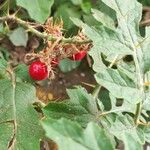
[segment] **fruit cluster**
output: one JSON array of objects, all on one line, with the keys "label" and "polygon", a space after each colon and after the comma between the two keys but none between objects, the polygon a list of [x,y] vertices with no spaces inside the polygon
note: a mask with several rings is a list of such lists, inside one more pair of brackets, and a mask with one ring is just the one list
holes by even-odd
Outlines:
[{"label": "fruit cluster", "polygon": [[[45,48],[38,53],[33,52],[26,55],[26,59],[29,61],[32,61],[31,65],[29,67],[29,73],[32,79],[37,80],[43,80],[47,78],[53,79],[55,77],[53,69],[59,64],[60,60],[65,59],[63,58],[68,58],[74,61],[80,61],[86,56],[87,52],[91,47],[91,44],[87,43],[81,44],[80,43],[64,42],[62,40],[64,37],[62,30],[63,32],[63,22],[61,21],[58,23],[54,23],[52,18],[51,18],[47,20],[47,21],[43,26],[44,32],[45,32],[49,35],[56,38],[56,40],[52,41],[47,40],[45,44],[46,45]],[[75,36],[72,38],[75,39],[79,41],[83,41],[87,39],[87,37],[81,32],[80,32]]]}]

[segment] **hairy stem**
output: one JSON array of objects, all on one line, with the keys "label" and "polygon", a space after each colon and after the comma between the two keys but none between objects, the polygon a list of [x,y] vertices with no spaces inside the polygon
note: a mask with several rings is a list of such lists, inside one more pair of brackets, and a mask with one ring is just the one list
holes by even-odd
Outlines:
[{"label": "hairy stem", "polygon": [[[16,17],[14,16],[16,15],[7,15],[9,16],[0,17],[0,21],[4,22],[5,21],[11,20],[16,22],[25,28],[29,31],[33,33],[39,37],[50,41],[56,41],[57,39],[57,37],[53,37],[52,35],[45,33],[40,32],[37,30],[27,22]],[[83,40],[78,40],[72,37],[73,38],[65,38],[63,37],[61,41],[64,43],[69,43],[82,44],[91,43],[93,42],[89,39]]]}]

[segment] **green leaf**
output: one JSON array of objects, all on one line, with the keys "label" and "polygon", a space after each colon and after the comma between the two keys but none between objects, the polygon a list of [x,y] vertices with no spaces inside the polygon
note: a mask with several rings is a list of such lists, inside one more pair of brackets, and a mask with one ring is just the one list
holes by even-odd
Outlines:
[{"label": "green leaf", "polygon": [[94,9],[92,9],[92,12],[95,19],[100,22],[105,26],[111,29],[115,29],[115,23],[113,19],[114,18],[112,18],[108,15],[105,14],[101,11]]},{"label": "green leaf", "polygon": [[140,128],[135,126],[133,119],[128,115],[115,115],[115,117],[111,115],[108,115],[102,118],[101,116],[101,123],[108,131],[119,139],[123,141],[125,146],[125,150],[142,150],[145,140],[144,133]]},{"label": "green leaf", "polygon": [[104,112],[104,114],[107,113],[114,113],[118,114],[116,113],[120,114],[122,112],[126,112],[135,113],[135,107],[136,109],[135,105],[132,105],[132,102],[129,102],[125,100],[124,101],[122,100],[119,101],[119,100],[106,90],[104,90],[102,89],[99,94],[98,99],[98,103],[99,101],[101,105],[101,103],[104,105],[104,109],[101,109],[102,113],[101,111],[102,115]]},{"label": "green leaf", "polygon": [[[125,36],[124,39],[130,42],[134,42],[132,41],[131,40],[131,36],[135,39],[136,37],[135,32],[139,32],[139,23],[141,19],[142,13],[142,5],[135,0],[129,1],[131,0],[127,0],[126,3],[122,3],[124,2],[120,0],[112,0],[111,2],[108,0],[102,0],[102,2],[106,4],[108,6],[114,10],[115,10],[118,21],[118,27],[122,29],[121,30]],[[129,38],[130,36],[130,39],[126,39]]]},{"label": "green leaf", "polygon": [[0,141],[1,149],[7,149],[9,145],[11,150],[12,149],[22,149],[27,150],[31,149],[35,150],[40,149],[40,145],[39,141],[42,135],[42,131],[39,125],[38,120],[38,116],[34,109],[32,105],[36,99],[35,94],[35,89],[30,85],[22,83],[12,83],[11,81],[7,80],[0,80],[0,86],[1,84],[0,93],[0,119],[1,117],[0,124],[0,132],[1,136],[0,137]]},{"label": "green leaf", "polygon": [[[144,135],[142,130],[139,129],[141,128],[136,128],[132,119],[130,118],[132,117],[125,116],[128,118],[122,117],[117,117],[116,122],[115,120],[113,127],[112,125],[111,129],[113,133],[114,134],[121,140],[123,141],[125,145],[125,149],[128,150],[140,150],[144,149],[142,148],[144,144]],[[131,142],[132,140],[132,144]]]},{"label": "green leaf", "polygon": [[83,14],[83,19],[85,23],[86,21],[86,25],[87,24],[90,26],[99,26],[100,24],[93,16],[92,14]]},{"label": "green leaf", "polygon": [[150,92],[149,92],[145,94],[146,98],[146,99],[143,103],[143,109],[148,110],[146,111],[150,111]]},{"label": "green leaf", "polygon": [[13,30],[11,34],[9,34],[9,38],[14,45],[17,46],[22,46],[26,47],[26,46],[28,39],[28,35],[24,28],[20,27],[18,28],[14,30]]},{"label": "green leaf", "polygon": [[137,0],[145,6],[150,6],[150,1],[148,0]]},{"label": "green leaf", "polygon": [[1,6],[0,11],[0,16],[5,16],[8,12],[8,2],[9,4],[9,10],[16,10],[17,9],[16,6],[15,0],[11,0],[10,2],[6,1],[2,1],[1,5],[0,8]]},{"label": "green leaf", "polygon": [[94,120],[94,116],[93,115],[88,113],[82,106],[78,104],[74,104],[68,101],[66,102],[51,102],[45,107],[43,109],[44,116],[53,118],[54,119],[59,119],[63,117],[63,118],[70,119],[70,120],[78,122],[80,124],[85,127],[87,124],[89,122],[93,120]]},{"label": "green leaf", "polygon": [[8,64],[6,60],[2,58],[0,58],[0,71],[1,71],[5,70],[8,66]]},{"label": "green leaf", "polygon": [[90,27],[82,22],[78,19],[72,18],[72,21],[77,25],[83,28],[84,29],[84,33],[93,41],[93,46],[89,53],[92,57],[94,61],[94,65],[93,67],[96,72],[100,72],[100,67],[97,68],[96,66],[99,66],[99,62],[101,58],[101,53],[102,53],[107,56],[110,56],[123,55],[123,56],[132,54],[132,50],[126,45],[126,41],[123,36],[119,29],[117,29],[113,30],[106,27],[102,25],[96,28],[92,27]]},{"label": "green leaf", "polygon": [[34,82],[31,78],[29,74],[28,68],[29,67],[24,64],[20,64],[15,68],[15,72],[16,76],[17,77],[23,81],[24,82],[28,82],[33,84]]},{"label": "green leaf", "polygon": [[8,66],[8,64],[6,60],[2,58],[0,58],[0,79],[2,79],[7,78],[8,80],[8,74],[6,70]]},{"label": "green leaf", "polygon": [[150,50],[149,52],[150,44],[150,27],[147,27],[146,30],[146,35],[143,42],[145,42],[140,44],[143,46],[144,60],[144,70],[145,72],[150,71]]},{"label": "green leaf", "polygon": [[91,2],[86,1],[82,3],[81,6],[82,11],[87,14],[91,14],[90,13],[92,6]]},{"label": "green leaf", "polygon": [[[139,91],[136,87],[136,85],[127,75],[120,71],[111,69],[107,69],[101,73],[96,74],[95,77],[97,82],[101,85],[108,89],[112,94],[114,96],[118,98],[123,98],[129,102],[133,104],[135,104],[141,101],[141,96]],[[133,96],[134,94],[134,98]]]},{"label": "green leaf", "polygon": [[[119,33],[119,30],[114,30],[107,28],[106,27],[102,25],[97,28],[91,27],[88,26],[78,19],[74,18],[71,18],[72,21],[77,25],[83,27],[85,31],[84,30],[85,34],[95,43],[93,45],[100,48],[99,49],[98,51],[102,51],[102,49],[105,55],[116,53],[114,54],[132,54],[131,49],[128,47],[127,47],[123,38],[122,33]],[[102,43],[104,44],[101,44]]]},{"label": "green leaf", "polygon": [[[104,64],[102,59],[101,52],[96,50],[99,50],[97,48],[99,47],[94,46],[89,53],[91,56],[91,52],[92,54],[92,57],[94,57],[94,63],[92,67],[94,71],[98,72],[102,71],[101,72],[106,69],[106,65]],[[94,52],[95,51],[97,51],[97,53]],[[93,54],[92,52],[93,51]]]},{"label": "green leaf", "polygon": [[43,23],[45,22],[48,17],[49,17],[51,8],[54,2],[54,0],[33,0],[29,2],[28,1],[20,0],[16,0],[17,4],[18,5],[26,9],[28,12],[31,18],[38,22]]},{"label": "green leaf", "polygon": [[80,87],[76,88],[78,89],[71,89],[67,90],[67,92],[70,98],[70,102],[75,103],[73,104],[78,104],[85,108],[89,113],[93,114],[97,113],[98,109],[97,111],[97,106],[95,100],[92,96],[92,95],[87,93],[87,92],[84,88]]},{"label": "green leaf", "polygon": [[[119,104],[119,102],[111,93],[109,94],[111,101],[111,108],[110,112],[113,113],[113,112],[117,113],[124,112],[129,112],[134,114],[136,110],[136,105],[132,105],[132,102],[129,102],[125,100],[123,101],[122,99],[120,103],[122,104]],[[118,105],[120,106],[117,106]]]},{"label": "green leaf", "polygon": [[64,28],[68,30],[74,27],[75,28],[74,24],[72,22],[69,18],[69,17],[73,17],[80,18],[81,16],[81,15],[77,8],[72,6],[72,4],[71,6],[69,2],[64,4],[63,4],[58,7],[57,10],[57,11],[54,16],[56,17],[54,18],[62,18],[62,19],[64,23]]},{"label": "green leaf", "polygon": [[145,138],[148,143],[150,143],[150,127],[148,126],[146,127],[144,127],[144,132]]},{"label": "green leaf", "polygon": [[8,123],[7,124],[3,123],[5,124],[1,124],[0,127],[0,136],[1,134],[0,139],[1,149],[4,149],[2,150],[7,149],[8,144],[8,140],[9,142],[10,140],[13,136],[13,131],[12,133],[13,129],[13,126],[12,125]]},{"label": "green leaf", "polygon": [[[132,52],[129,54],[133,56],[132,57],[134,61],[132,67],[134,67],[133,72],[130,72],[124,68],[122,68],[121,73],[122,71],[121,75],[120,72],[119,68],[117,65],[121,63],[116,64],[116,65],[120,75],[118,76],[115,72],[115,71],[108,74],[104,74],[104,72],[108,72],[102,70],[103,72],[99,74],[100,80],[98,80],[98,82],[108,89],[112,94],[114,96],[118,98],[122,98],[130,103],[134,104],[140,101],[147,101],[148,99],[146,95],[149,95],[145,89],[144,88],[143,83],[145,79],[144,77],[144,73],[148,71],[149,71],[150,67],[148,66],[150,66],[149,61],[150,63],[149,50],[149,37],[150,33],[148,28],[146,28],[146,35],[144,38],[140,36],[139,27],[139,23],[141,19],[142,13],[142,6],[135,0],[131,1],[127,0],[128,1],[124,4],[122,0],[112,0],[111,2],[108,0],[102,0],[104,3],[114,10],[115,10],[118,22],[118,27],[116,27],[115,33],[120,34],[118,35],[122,34],[125,42],[124,45],[129,48]],[[91,29],[92,31],[93,29],[88,27],[84,24],[80,22],[79,21],[80,26],[81,26],[85,29],[85,33],[92,39],[96,41],[92,35]],[[94,59],[96,54],[96,53],[100,54],[100,52],[99,53],[97,52],[99,47],[99,49],[103,49],[97,45],[93,47],[91,54]],[[112,47],[109,49],[117,55],[121,55],[125,58],[126,54],[116,53]],[[106,57],[111,56],[111,55],[105,52],[106,47],[103,46],[104,51],[101,51]],[[99,44],[104,44],[103,40],[99,40]],[[118,41],[122,42],[121,40],[117,38],[112,38],[117,40]],[[142,92],[138,89],[142,88],[141,89],[143,88],[143,92]],[[119,83],[122,87],[115,85]],[[148,76],[145,80],[149,80]],[[119,48],[119,44],[118,46],[115,48]],[[100,73],[100,70],[96,70],[97,72],[99,71]],[[125,80],[126,84],[123,83]],[[99,33],[100,29],[99,31],[95,33]],[[107,82],[109,79],[109,83]],[[131,96],[134,95],[134,97]],[[93,62],[96,63],[98,62]],[[132,84],[134,83],[135,85]]]},{"label": "green leaf", "polygon": [[71,2],[75,5],[81,5],[82,4],[82,0],[71,0]]},{"label": "green leaf", "polygon": [[[109,91],[105,90],[101,89],[103,90],[100,90],[98,97],[98,101],[102,103],[104,107],[103,111],[104,110],[108,111],[112,108],[111,105],[111,100],[109,95]],[[101,108],[101,110],[102,110],[102,109]]]},{"label": "green leaf", "polygon": [[44,114],[46,117],[50,117],[56,119],[58,119],[62,117],[69,119],[73,121],[75,121],[79,123],[83,126],[85,127],[89,121],[94,121],[97,113],[98,112],[95,100],[94,99],[91,95],[86,92],[86,90],[80,87],[76,88],[78,89],[73,89],[67,90],[67,92],[70,98],[70,100],[65,101],[57,103],[58,102],[52,102],[44,108],[43,109]]},{"label": "green leaf", "polygon": [[122,135],[123,137],[126,133],[133,137],[133,139],[137,139],[135,140],[137,141],[141,144],[144,144],[144,135],[140,128],[136,128],[133,118],[128,115],[123,115],[125,116],[121,115],[123,116],[117,116],[116,120],[115,121],[111,127],[110,129],[112,133],[120,139],[122,138]]},{"label": "green leaf", "polygon": [[1,37],[4,33],[5,35],[5,30],[3,25],[4,24],[0,23],[0,35]]},{"label": "green leaf", "polygon": [[104,15],[105,13],[107,17],[108,16],[114,20],[115,23],[116,19],[116,14],[114,10],[110,7],[109,7],[103,2],[101,1],[103,0],[100,0],[96,2],[96,9],[104,13]]},{"label": "green leaf", "polygon": [[10,54],[7,48],[1,47],[0,48],[0,57],[8,61],[10,57]]},{"label": "green leaf", "polygon": [[120,62],[117,66],[119,70],[125,74],[131,79],[135,82],[136,82],[136,77],[135,70],[136,72],[135,67],[135,66],[133,61],[129,62],[120,61]]},{"label": "green leaf", "polygon": [[59,64],[59,67],[62,72],[67,72],[71,71],[79,66],[81,62],[79,61],[73,61],[66,58],[66,59],[61,60]]},{"label": "green leaf", "polygon": [[[123,137],[123,140],[126,148],[124,149],[127,150],[143,150],[143,144],[141,144],[138,142],[136,140],[134,136],[134,134],[132,137],[130,133],[126,133]],[[132,140],[132,144],[131,142]]]},{"label": "green leaf", "polygon": [[105,131],[105,130],[99,127],[95,124],[93,123],[89,123],[84,131],[78,124],[77,124],[65,119],[61,119],[57,121],[49,119],[46,119],[42,121],[43,128],[45,129],[47,137],[48,137],[53,140],[58,144],[58,148],[61,150],[74,150],[78,149],[83,150],[106,150],[106,146],[108,150],[113,150],[114,148],[111,142],[111,140]]},{"label": "green leaf", "polygon": [[[144,39],[138,35],[140,35],[139,30],[139,23],[141,19],[142,13],[142,6],[135,0],[132,1],[128,0],[124,5],[124,2],[120,0],[112,0],[111,2],[108,0],[102,0],[103,3],[108,6],[116,12],[116,14],[118,22],[118,27],[115,28],[117,29],[113,29],[110,26],[106,25],[106,21],[101,18],[108,18],[114,20],[108,14],[108,13],[104,11],[102,15],[104,16],[99,19],[99,21],[101,21],[103,25],[98,27],[93,28],[88,26],[80,21],[76,19],[73,19],[74,23],[84,29],[85,33],[93,42],[93,47],[90,52],[89,54],[93,57],[94,63],[93,69],[97,72],[101,71],[99,70],[101,69],[97,69],[96,65],[99,63],[97,57],[99,57],[102,52],[106,57],[111,56],[122,55],[122,57],[126,56],[127,55],[135,55],[134,51],[135,52],[136,52],[138,58],[140,62],[139,61],[140,68],[143,68],[144,64],[142,63],[144,62],[143,57],[144,59],[142,52],[143,46],[141,46],[141,43],[146,44],[145,39]],[[147,58],[149,55],[146,54]],[[147,62],[149,62],[148,59]]]}]

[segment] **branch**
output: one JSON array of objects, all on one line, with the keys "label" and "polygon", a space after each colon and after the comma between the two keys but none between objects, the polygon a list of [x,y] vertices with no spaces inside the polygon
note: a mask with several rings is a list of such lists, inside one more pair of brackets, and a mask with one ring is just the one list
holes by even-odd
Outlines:
[{"label": "branch", "polygon": [[[56,41],[57,39],[57,37],[55,37],[49,34],[40,32],[33,27],[27,22],[20,19],[13,15],[7,15],[9,16],[0,17],[0,21],[3,22],[10,20],[17,22],[19,24],[25,28],[29,30],[28,31],[32,32],[33,33],[39,37],[50,41]],[[92,43],[92,40],[89,39],[85,40],[78,40],[73,37],[71,38],[65,38],[63,37],[61,41],[61,42],[65,43],[69,43],[80,44]]]},{"label": "branch", "polygon": [[[14,15],[10,15],[6,16],[0,17],[0,21],[3,22],[10,20],[17,22],[19,24],[25,28],[29,30],[27,31],[29,31],[33,33],[39,37],[50,41],[56,41],[57,39],[57,37],[55,37],[49,34],[40,32],[33,27],[27,22],[18,18]],[[61,42],[65,43],[69,43],[80,44],[92,43],[92,40],[89,39],[85,40],[78,40],[73,37],[71,38],[65,38],[63,37],[61,41]],[[141,21],[140,25],[141,27],[144,26],[150,25],[150,19],[143,21]]]}]

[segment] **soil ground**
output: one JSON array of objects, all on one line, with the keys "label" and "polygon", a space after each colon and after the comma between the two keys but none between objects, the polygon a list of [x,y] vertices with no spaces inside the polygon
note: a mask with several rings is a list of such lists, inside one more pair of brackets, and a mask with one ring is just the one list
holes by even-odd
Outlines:
[{"label": "soil ground", "polygon": [[[64,73],[57,69],[56,74],[56,78],[53,80],[45,83],[43,86],[39,85],[37,87],[37,96],[46,103],[50,100],[63,100],[67,98],[67,96],[66,89],[70,88],[74,88],[74,86],[79,85],[85,87],[88,92],[92,92],[92,91],[94,87],[91,86],[94,86],[96,84],[95,80],[93,76],[94,73],[90,67],[89,67],[87,62],[86,59],[81,63],[81,65],[72,71],[67,73]],[[47,94],[44,94],[45,93]]]}]

